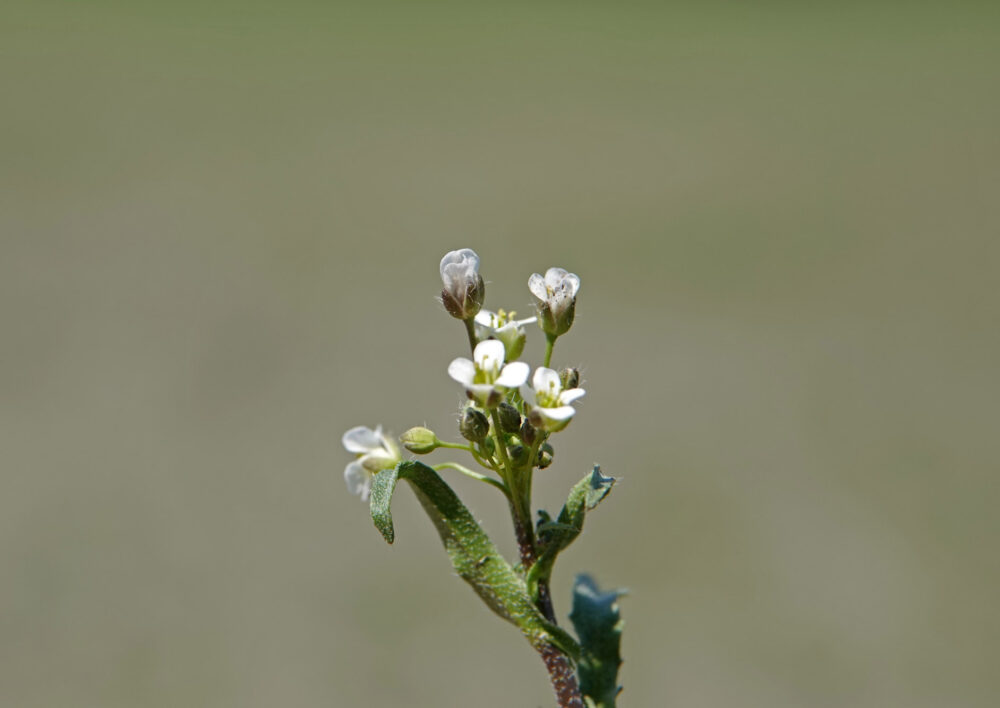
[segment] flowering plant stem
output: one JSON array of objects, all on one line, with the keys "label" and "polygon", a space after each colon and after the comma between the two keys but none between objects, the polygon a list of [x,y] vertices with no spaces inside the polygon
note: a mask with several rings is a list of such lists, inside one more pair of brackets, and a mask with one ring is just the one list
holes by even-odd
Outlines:
[{"label": "flowering plant stem", "polygon": [[[464,323],[472,358],[456,357],[447,368],[448,375],[462,386],[470,402],[462,407],[458,431],[467,442],[445,442],[424,425],[411,428],[399,439],[407,451],[421,456],[439,449],[466,451],[489,475],[450,460],[433,465],[401,458],[399,448],[377,428],[358,426],[344,434],[344,447],[358,457],[344,469],[349,490],[369,500],[372,521],[389,544],[396,538],[390,507],[397,482],[405,479],[435,526],[457,574],[469,584],[494,613],[517,627],[543,659],[560,708],[613,708],[620,688],[617,684],[621,622],[617,607],[618,591],[602,593],[591,579],[578,575],[570,618],[581,642],[557,625],[549,583],[557,556],[581,534],[585,515],[607,496],[616,481],[596,468],[573,487],[557,519],[540,509],[536,527],[532,505],[532,488],[536,468],[543,471],[553,463],[554,450],[549,438],[566,428],[575,414],[574,402],[584,395],[577,369],[550,370],[555,340],[569,330],[573,322],[580,277],[556,267],[530,277],[528,283],[538,316],[516,321],[514,312],[482,310],[486,284],[478,272],[479,256],[468,248],[449,253],[441,260],[442,303],[449,314]],[[508,501],[520,562],[515,567],[505,559],[439,472],[448,469],[498,489]],[[545,334],[544,365],[537,368],[525,392],[532,367],[518,360],[526,341],[524,325],[536,322]]]},{"label": "flowering plant stem", "polygon": [[547,369],[550,365],[554,346],[557,336],[550,334],[546,334],[546,346],[543,364]]},{"label": "flowering plant stem", "polygon": [[[531,518],[531,484],[533,467],[519,468],[512,464],[507,451],[497,409],[493,408],[490,412],[496,437],[496,445],[507,485],[511,492],[508,496],[523,571],[528,574],[537,560],[536,540]],[[566,655],[550,644],[545,644],[537,647],[549,674],[560,708],[585,708],[571,663]],[[536,604],[548,622],[556,623],[547,581],[543,580],[537,584],[538,598]],[[538,435],[530,450],[529,460],[534,460],[538,448],[544,436]],[[549,340],[546,357],[551,355],[554,337]]]}]

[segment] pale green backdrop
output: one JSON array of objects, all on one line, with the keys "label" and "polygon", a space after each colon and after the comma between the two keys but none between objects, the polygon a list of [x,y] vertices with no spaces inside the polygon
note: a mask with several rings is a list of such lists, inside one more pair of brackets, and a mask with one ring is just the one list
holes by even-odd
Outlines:
[{"label": "pale green backdrop", "polygon": [[[0,705],[21,708],[431,706],[551,706],[543,666],[514,630],[493,618],[451,571],[434,532],[405,488],[396,502],[398,544],[388,548],[343,483],[342,430],[379,421],[396,433],[422,422],[449,436],[462,396],[444,369],[465,347],[464,333],[435,303],[440,255],[468,246],[482,254],[490,305],[527,310],[529,273],[561,264],[583,277],[576,328],[557,348],[556,362],[582,365],[588,394],[539,483],[538,501],[551,509],[594,461],[624,480],[557,569],[556,607],[565,613],[573,570],[590,569],[602,583],[627,586],[623,707],[992,707],[1000,690],[999,457],[1000,14],[995,3],[700,3],[691,7],[614,3],[99,3],[14,0],[0,10]],[[509,554],[509,523],[495,495],[461,479],[455,485]]]}]

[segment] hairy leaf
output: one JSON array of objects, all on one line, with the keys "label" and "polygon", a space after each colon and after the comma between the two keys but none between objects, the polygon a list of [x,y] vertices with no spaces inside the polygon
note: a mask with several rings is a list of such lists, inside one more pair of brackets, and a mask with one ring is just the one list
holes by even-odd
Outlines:
[{"label": "hairy leaf", "polygon": [[435,526],[456,571],[476,592],[489,608],[499,616],[517,626],[536,648],[546,643],[554,645],[574,659],[578,654],[578,646],[569,634],[545,620],[532,601],[524,581],[501,555],[471,514],[454,492],[433,469],[417,460],[400,462],[395,468],[378,473],[374,478],[371,494],[371,513],[373,521],[388,543],[392,543],[395,536],[390,507],[392,497],[398,480],[403,479],[410,483],[419,501]]},{"label": "hairy leaf", "polygon": [[540,557],[529,573],[528,584],[533,596],[537,593],[537,586],[539,582],[550,578],[553,566],[557,556],[577,538],[582,531],[587,511],[594,509],[610,492],[616,481],[614,477],[604,477],[599,466],[595,465],[591,474],[587,475],[573,487],[557,520],[553,522],[545,512],[540,512],[540,522],[537,529],[541,550]]}]

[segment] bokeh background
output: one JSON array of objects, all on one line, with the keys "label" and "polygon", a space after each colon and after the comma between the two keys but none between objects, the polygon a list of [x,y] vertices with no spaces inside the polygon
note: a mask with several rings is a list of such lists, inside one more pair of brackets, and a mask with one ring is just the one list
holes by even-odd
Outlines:
[{"label": "bokeh background", "polygon": [[[594,461],[624,480],[557,567],[556,608],[565,614],[573,572],[589,569],[603,585],[627,587],[623,706],[994,706],[1000,688],[998,461],[1000,197],[1000,22],[998,6],[951,3],[499,3],[13,2],[0,6],[0,704],[19,707],[548,706],[553,702],[543,666],[514,629],[496,620],[452,573],[435,533],[406,488],[396,498],[398,543],[388,548],[343,482],[342,430],[379,421],[396,433],[421,422],[451,437],[461,395],[444,369],[465,347],[464,331],[436,304],[439,256],[461,246],[481,253],[490,306],[529,310],[527,275],[560,264],[583,277],[576,327],[556,348],[556,362],[583,366],[588,395],[538,483],[537,501],[552,510]],[[511,555],[506,512],[490,489],[459,479],[454,485]],[[526,353],[537,364],[542,339],[535,335]]]}]

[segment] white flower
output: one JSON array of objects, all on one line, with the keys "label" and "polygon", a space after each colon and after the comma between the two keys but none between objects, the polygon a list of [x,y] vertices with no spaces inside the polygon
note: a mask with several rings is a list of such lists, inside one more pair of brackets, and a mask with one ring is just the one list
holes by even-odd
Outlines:
[{"label": "white flower", "polygon": [[556,371],[549,368],[539,367],[535,371],[532,381],[534,403],[529,412],[529,421],[536,428],[550,432],[556,432],[566,427],[576,410],[569,404],[586,394],[583,388],[576,388],[563,390],[559,375]]},{"label": "white flower", "polygon": [[527,364],[520,362],[514,362],[504,365],[505,351],[503,344],[497,340],[488,340],[479,343],[475,348],[473,355],[474,361],[460,357],[455,359],[448,367],[448,374],[456,381],[464,386],[469,397],[485,407],[493,407],[499,404],[508,389],[519,387],[526,382],[530,370]]},{"label": "white flower", "polygon": [[344,433],[342,442],[346,450],[357,455],[357,459],[346,466],[344,476],[349,492],[361,496],[362,501],[368,501],[372,478],[377,472],[394,467],[400,460],[400,452],[394,441],[384,435],[380,425],[373,430],[363,426],[357,426]]},{"label": "white flower", "polygon": [[475,317],[475,327],[477,338],[481,341],[494,338],[502,342],[505,348],[506,358],[510,360],[517,359],[522,353],[526,338],[524,325],[535,322],[537,318],[533,317],[522,320],[513,319],[516,313],[512,312],[507,313],[502,310],[496,313],[486,310],[481,310]]},{"label": "white flower", "polygon": [[478,272],[479,264],[479,257],[473,250],[465,248],[447,253],[441,260],[440,271],[443,287],[441,296],[443,305],[452,316],[464,320],[471,318],[479,311],[485,296],[485,284]]},{"label": "white flower", "polygon": [[574,318],[576,297],[580,286],[579,276],[557,267],[547,269],[544,277],[536,273],[530,276],[528,285],[538,311],[540,326],[549,336],[560,336],[570,329]]}]

